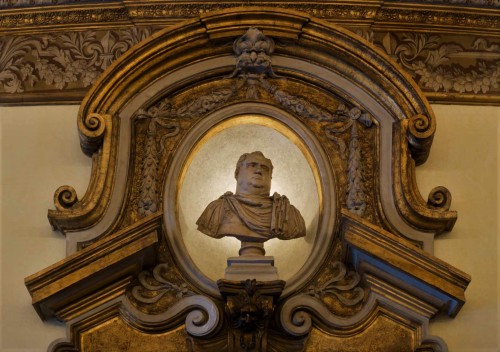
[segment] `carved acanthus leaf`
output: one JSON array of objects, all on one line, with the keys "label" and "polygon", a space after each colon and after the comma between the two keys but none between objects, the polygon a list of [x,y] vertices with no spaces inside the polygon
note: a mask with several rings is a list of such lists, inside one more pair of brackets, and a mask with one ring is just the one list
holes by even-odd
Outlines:
[{"label": "carved acanthus leaf", "polygon": [[[378,44],[384,48],[386,52],[397,60],[417,81],[423,89],[437,92],[478,93],[486,94],[498,89],[500,85],[500,44],[492,43],[483,38],[476,38],[471,46],[466,49],[463,45],[449,41],[445,41],[440,35],[429,35],[421,33],[404,33],[401,38],[392,33],[387,33]],[[472,66],[469,61],[467,66],[460,64],[465,58],[482,58],[474,61]]]},{"label": "carved acanthus leaf", "polygon": [[358,273],[352,270],[348,271],[345,265],[339,261],[332,263],[333,277],[328,280],[319,286],[310,286],[307,293],[312,296],[321,299],[328,295],[335,296],[344,306],[353,306],[359,303],[364,299],[365,295],[364,289],[358,286],[360,283],[360,277]]},{"label": "carved acanthus leaf", "polygon": [[65,88],[89,87],[110,64],[136,43],[152,34],[152,30],[148,28],[129,28],[117,31],[111,30],[99,32],[92,30],[45,35],[40,37],[24,36],[15,37],[11,36],[0,37],[0,92],[13,93],[20,93],[41,88],[45,86],[61,90]]},{"label": "carved acanthus leaf", "polygon": [[266,37],[260,30],[254,27],[250,27],[244,35],[237,39],[233,44],[233,50],[237,57],[236,66],[235,70],[231,76],[232,78],[237,76],[244,77],[253,76],[255,75],[260,76],[275,77],[271,64],[271,57],[270,57],[274,50],[274,41],[270,38]]},{"label": "carved acanthus leaf", "polygon": [[135,286],[132,290],[132,295],[137,301],[148,304],[152,304],[158,302],[166,293],[174,293],[177,298],[181,298],[195,294],[189,289],[185,283],[180,284],[176,284],[167,280],[164,275],[168,272],[169,269],[168,264],[164,263],[158,265],[153,269],[152,274],[148,271],[141,272],[138,277],[141,286]]}]

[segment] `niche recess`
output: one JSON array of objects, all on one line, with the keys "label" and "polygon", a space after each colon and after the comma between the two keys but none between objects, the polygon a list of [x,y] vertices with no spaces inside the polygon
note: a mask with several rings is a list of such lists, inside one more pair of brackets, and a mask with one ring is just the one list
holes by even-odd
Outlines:
[{"label": "niche recess", "polygon": [[[273,8],[247,7],[206,14],[162,31],[137,44],[108,68],[84,99],[77,119],[82,150],[94,159],[92,177],[86,194],[79,200],[72,187],[64,186],[55,192],[56,209],[48,212],[52,226],[66,235],[68,258],[25,279],[36,309],[42,319],[57,319],[68,323],[68,337],[50,345],[50,351],[376,351],[446,351],[445,341],[428,335],[428,321],[440,312],[453,317],[459,312],[471,277],[432,256],[434,236],[453,227],[457,214],[449,210],[451,198],[445,187],[436,187],[425,202],[420,195],[414,179],[415,165],[424,163],[429,153],[436,124],[432,110],[416,84],[385,54],[355,34],[302,13]],[[308,236],[296,243],[269,243],[286,284],[282,290],[266,282],[216,284],[218,270],[235,243],[206,244],[208,258],[199,258],[201,233],[192,232],[193,206],[198,198],[204,207],[213,189],[233,190],[231,175],[235,166],[211,167],[226,164],[226,148],[238,154],[242,146],[274,152],[282,173],[276,180],[278,191],[290,195],[307,220]],[[258,311],[254,325],[242,329],[239,315],[245,304],[253,304]]]}]

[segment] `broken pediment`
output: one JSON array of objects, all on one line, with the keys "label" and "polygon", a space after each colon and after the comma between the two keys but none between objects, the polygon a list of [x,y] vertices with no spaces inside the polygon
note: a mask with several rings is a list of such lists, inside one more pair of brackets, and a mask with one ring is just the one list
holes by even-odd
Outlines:
[{"label": "broken pediment", "polygon": [[[442,312],[454,317],[465,302],[464,292],[471,278],[432,255],[434,236],[453,227],[457,214],[449,210],[451,197],[445,187],[436,187],[426,201],[421,197],[414,178],[415,166],[426,161],[436,126],[435,116],[417,86],[380,50],[350,32],[298,12],[258,7],[209,13],[153,35],[137,45],[111,65],[87,95],[80,108],[78,123],[82,150],[93,159],[92,177],[86,194],[80,200],[73,189],[66,185],[55,191],[56,210],[48,211],[51,225],[66,235],[68,258],[25,279],[35,307],[42,319],[58,319],[68,324],[68,337],[51,345],[51,351],[134,351],[216,351],[348,351],[353,350],[446,351],[445,342],[428,334],[429,319]],[[280,280],[261,280],[251,272],[245,280],[225,280],[223,269],[228,257],[238,255],[238,242],[232,238],[214,239],[197,232],[195,222],[208,202],[234,187],[234,168],[240,154],[260,149],[274,161],[273,188],[286,195],[305,218],[306,236],[289,241],[271,240],[264,247],[274,258]]]}]

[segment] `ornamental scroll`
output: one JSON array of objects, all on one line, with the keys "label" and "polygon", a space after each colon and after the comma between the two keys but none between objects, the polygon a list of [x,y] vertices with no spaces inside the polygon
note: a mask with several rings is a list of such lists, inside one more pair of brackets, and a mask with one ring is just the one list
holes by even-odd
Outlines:
[{"label": "ornamental scroll", "polygon": [[[100,78],[84,100],[78,118],[82,149],[95,160],[89,191],[80,198],[69,185],[58,190],[55,209],[48,214],[53,227],[66,234],[70,257],[25,280],[35,308],[43,319],[58,319],[68,323],[68,337],[52,345],[50,351],[215,351],[314,351],[349,350],[446,351],[446,342],[428,334],[428,322],[441,311],[454,317],[465,302],[464,291],[471,277],[432,256],[433,237],[452,228],[457,214],[450,210],[449,192],[443,187],[436,188],[425,203],[412,181],[416,166],[428,157],[436,124],[435,117],[415,84],[387,57],[364,40],[344,30],[303,13],[264,7],[249,7],[205,14],[180,26],[158,32],[120,57],[109,72]],[[295,148],[310,172],[313,186],[306,191],[299,172],[288,172],[283,183],[298,179],[298,192],[317,196],[315,203],[290,197],[290,203],[311,217],[305,216],[306,235],[293,240],[308,246],[308,251],[291,259],[305,264],[282,276],[264,280],[250,270],[236,280],[211,277],[191,256],[198,242],[187,237],[186,216],[182,201],[186,176],[194,166],[195,157],[219,135],[236,128],[243,130],[242,137],[223,149],[247,148],[248,134],[266,149],[266,141],[251,133],[255,128],[275,136],[269,149],[282,148],[279,137],[290,144],[280,154],[291,163]],[[209,260],[226,262],[220,253],[227,242],[220,242],[220,250],[200,248]],[[204,183],[224,178],[200,171]],[[277,240],[277,254],[290,250]],[[283,208],[292,207],[281,197],[277,197]],[[277,261],[278,274],[287,270]],[[214,155],[224,150],[209,150]]]}]

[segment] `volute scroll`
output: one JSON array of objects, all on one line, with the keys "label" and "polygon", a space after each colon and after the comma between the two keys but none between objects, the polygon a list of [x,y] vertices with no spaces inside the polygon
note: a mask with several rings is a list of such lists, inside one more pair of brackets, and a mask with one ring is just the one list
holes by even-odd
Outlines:
[{"label": "volute scroll", "polygon": [[448,189],[442,186],[439,186],[432,189],[429,194],[427,203],[430,207],[444,211],[448,211],[450,209],[451,203],[452,198],[451,193]]},{"label": "volute scroll", "polygon": [[90,156],[101,146],[106,128],[106,120],[112,118],[108,115],[102,115],[98,113],[90,113],[81,120],[79,120],[79,128],[81,144],[82,149],[84,153]]},{"label": "volute scroll", "polygon": [[63,211],[68,209],[78,202],[78,198],[75,189],[70,186],[66,185],[58,188],[54,195],[54,202],[55,206],[58,211]]},{"label": "volute scroll", "polygon": [[[451,194],[445,187],[441,186],[434,188],[430,193],[427,202],[422,198],[416,180],[416,165],[417,161],[412,157],[411,146],[406,139],[396,132],[394,138],[400,146],[401,152],[395,151],[395,157],[394,161],[397,165],[401,165],[401,169],[395,168],[393,171],[393,178],[398,181],[394,183],[394,195],[399,211],[407,223],[413,227],[427,233],[419,239],[423,248],[432,253],[433,243],[434,236],[447,231],[451,231],[457,219],[457,212],[450,210],[451,200]],[[407,120],[403,120],[401,126],[395,130],[403,132],[408,130],[405,127],[412,123]],[[425,121],[421,124],[426,130],[430,127]],[[437,206],[437,204],[442,204],[442,206]]]},{"label": "volute scroll", "polygon": [[418,114],[411,117],[408,121],[408,140],[413,159],[415,160],[417,165],[419,165],[425,162],[429,153],[429,148],[432,142],[436,127],[435,124],[435,117],[431,115]]},{"label": "volute scroll", "polygon": [[[82,150],[94,160],[88,192],[79,200],[71,186],[60,187],[55,194],[56,209],[49,212],[51,225],[66,234],[70,257],[26,279],[35,307],[43,318],[59,317],[68,324],[68,339],[52,346],[51,350],[162,351],[173,346],[181,351],[329,351],[343,348],[365,352],[377,349],[409,352],[417,350],[446,351],[446,342],[428,334],[428,324],[440,311],[455,317],[463,305],[470,276],[432,256],[433,235],[452,228],[457,214],[450,210],[451,194],[444,186],[432,189],[427,202],[421,196],[415,180],[415,166],[427,160],[436,126],[436,118],[416,84],[382,51],[348,31],[302,13],[266,7],[246,7],[205,14],[151,36],[120,57],[96,83],[83,102],[78,119]],[[289,272],[283,263],[300,263]],[[242,247],[233,251],[234,241]]]},{"label": "volute scroll", "polygon": [[55,192],[54,199],[56,210],[48,210],[48,217],[53,229],[65,233],[73,231],[81,231],[93,226],[101,219],[109,204],[113,181],[115,160],[117,145],[112,146],[112,141],[116,141],[117,136],[112,136],[112,117],[106,114],[90,113],[82,120],[78,119],[78,125],[80,136],[80,145],[83,152],[92,158],[93,162],[89,186],[84,196],[80,199],[76,196],[76,191],[70,186],[62,186]]}]

